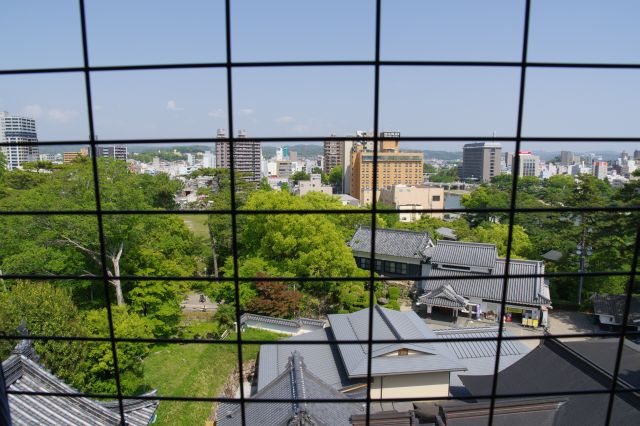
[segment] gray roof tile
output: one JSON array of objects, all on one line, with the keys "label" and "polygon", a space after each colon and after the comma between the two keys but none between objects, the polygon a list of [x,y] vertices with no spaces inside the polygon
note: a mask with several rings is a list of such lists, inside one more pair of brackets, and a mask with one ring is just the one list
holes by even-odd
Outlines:
[{"label": "gray roof tile", "polygon": [[[500,302],[502,297],[502,291],[504,280],[505,259],[496,259],[495,268],[492,274],[487,274],[453,270],[443,269],[436,267],[431,269],[429,277],[450,277],[450,279],[424,280],[424,291],[430,292],[446,285],[450,285],[456,293],[466,298],[475,297]],[[533,306],[550,305],[549,290],[543,277],[529,277],[525,278],[508,278],[506,302]],[[517,260],[511,259],[508,273],[516,275],[537,274],[544,274],[544,266],[542,262],[535,261]],[[425,303],[427,299],[425,294],[419,298],[420,303]]]},{"label": "gray roof tile", "polygon": [[431,252],[431,263],[472,266],[491,268],[495,267],[497,255],[496,245],[491,244],[439,240]]},{"label": "gray roof tile", "polygon": [[[376,254],[407,258],[426,259],[426,254],[425,250],[433,244],[429,235],[427,232],[423,232],[394,229],[377,228],[375,238]],[[360,226],[348,244],[354,251],[369,253],[371,252],[371,228],[364,226]]]},{"label": "gray roof tile", "polygon": [[[89,398],[76,398],[14,394],[10,394],[8,400],[13,424],[17,426],[22,425],[103,425],[116,425],[121,424],[118,403],[96,401]],[[59,393],[78,393],[76,390],[45,370],[42,366],[22,355],[13,355],[2,363],[2,368],[5,373],[6,385],[8,390],[32,392]],[[133,426],[142,426],[148,424],[158,405],[158,400],[129,400],[125,402],[124,410],[127,424]],[[146,396],[155,395],[155,391],[144,395]]]},{"label": "gray roof tile", "polygon": [[[355,414],[363,414],[362,404],[350,402],[346,396],[329,385],[309,370],[302,355],[296,351],[292,351],[289,356],[286,367],[278,376],[254,395],[254,399],[286,399],[292,401],[280,403],[261,403],[248,401],[245,405],[246,425],[277,426],[292,424],[327,425],[349,425],[351,416]],[[217,424],[221,426],[233,426],[241,424],[240,406],[229,404],[221,404],[218,409]],[[343,403],[330,402],[326,403],[305,402],[309,399],[345,399]]]},{"label": "gray roof tile", "polygon": [[[615,322],[621,324],[623,319],[626,300],[626,295],[616,295],[601,293],[594,293],[591,298],[594,306],[594,313],[597,315],[610,315],[615,317]],[[633,296],[631,302],[629,313],[629,319],[633,320],[640,318],[640,298]]]}]

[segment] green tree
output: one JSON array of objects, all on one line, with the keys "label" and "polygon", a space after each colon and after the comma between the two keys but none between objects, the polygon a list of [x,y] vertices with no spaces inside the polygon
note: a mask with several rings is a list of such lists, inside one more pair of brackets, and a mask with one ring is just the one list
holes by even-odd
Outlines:
[{"label": "green tree", "polygon": [[299,181],[303,180],[304,181],[309,180],[310,178],[309,174],[303,171],[297,171],[290,176],[289,180],[295,185],[297,185]]},{"label": "green tree", "polygon": [[[498,251],[498,255],[504,257],[507,253],[508,232],[509,226],[505,224],[488,223],[472,229],[471,234],[464,238],[464,241],[470,241],[475,242],[495,244]],[[526,257],[531,253],[532,245],[528,236],[522,227],[514,224],[513,228],[511,254],[511,258],[519,258]]]},{"label": "green tree", "polygon": [[[84,387],[87,391],[99,393],[116,393],[117,389],[113,378],[114,366],[112,349],[110,342],[93,342],[88,345],[88,351],[85,365],[88,377]],[[146,387],[143,381],[143,366],[142,361],[149,351],[149,344],[140,342],[117,342],[117,352],[121,389],[124,394],[136,394],[144,391]],[[135,314],[127,312],[126,307],[112,307],[114,334],[120,338],[149,338],[153,337],[149,323]],[[106,309],[88,311],[85,321],[90,336],[105,337],[109,335],[109,326]]]},{"label": "green tree", "polygon": [[[11,286],[8,291],[0,291],[0,333],[16,335],[18,326],[23,320],[30,335],[86,336],[87,333],[79,311],[73,302],[69,291],[61,288],[57,288],[48,283],[20,281]],[[33,344],[37,354],[41,357],[40,362],[54,374],[76,387],[83,389],[83,385],[87,377],[87,373],[82,366],[87,352],[85,342],[76,341],[36,340]],[[6,359],[17,342],[0,340],[0,355],[2,359]]]},{"label": "green tree", "polygon": [[327,177],[327,183],[331,185],[334,189],[334,191],[338,192],[342,192],[342,180],[343,170],[342,165],[337,165],[331,169]]}]

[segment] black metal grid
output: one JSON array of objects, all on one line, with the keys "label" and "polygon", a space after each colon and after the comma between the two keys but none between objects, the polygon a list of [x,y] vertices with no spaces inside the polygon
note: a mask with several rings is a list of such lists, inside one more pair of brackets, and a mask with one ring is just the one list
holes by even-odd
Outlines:
[{"label": "black metal grid", "polygon": [[[615,395],[640,391],[640,389],[622,389],[617,386],[624,338],[639,333],[626,330],[632,292],[636,282],[640,244],[640,226],[637,231],[631,271],[570,272],[518,275],[509,273],[515,213],[628,212],[636,215],[640,207],[520,208],[516,206],[520,146],[527,142],[640,142],[640,135],[636,137],[530,137],[522,135],[523,109],[526,84],[526,72],[528,68],[583,69],[640,69],[639,63],[585,63],[531,62],[527,60],[531,0],[525,0],[523,42],[520,61],[389,61],[380,59],[381,17],[381,0],[375,0],[375,59],[371,61],[302,61],[232,62],[231,35],[231,0],[225,0],[226,62],[203,63],[91,66],[89,60],[84,0],[79,0],[83,58],[83,67],[70,67],[0,70],[0,75],[83,73],[90,135],[89,140],[41,141],[22,145],[91,145],[96,210],[72,211],[49,210],[41,211],[0,211],[0,215],[88,215],[97,217],[103,276],[90,277],[74,275],[56,276],[29,274],[4,274],[0,278],[61,280],[76,279],[103,281],[109,328],[109,337],[57,336],[29,336],[33,340],[50,340],[110,342],[114,363],[114,376],[117,388],[117,394],[75,393],[71,394],[7,391],[11,394],[68,397],[118,398],[122,424],[124,424],[123,399],[151,399],[171,401],[230,402],[240,404],[245,425],[245,403],[243,383],[240,379],[241,398],[223,398],[180,396],[158,396],[146,397],[122,394],[116,344],[120,342],[218,344],[237,345],[239,371],[242,378],[242,345],[247,344],[275,343],[258,340],[244,340],[240,329],[236,340],[145,338],[122,338],[115,336],[111,308],[106,258],[103,218],[107,215],[150,214],[226,214],[231,216],[234,277],[218,277],[119,276],[124,280],[190,281],[233,282],[238,301],[240,281],[304,281],[311,282],[334,281],[363,281],[362,277],[318,277],[314,278],[284,277],[254,278],[238,277],[237,215],[294,214],[371,214],[372,236],[369,283],[369,306],[374,305],[374,283],[389,279],[374,275],[376,214],[396,212],[377,208],[375,196],[370,210],[237,210],[235,206],[235,180],[234,155],[230,155],[231,208],[226,210],[178,210],[174,211],[140,210],[102,210],[101,202],[94,127],[90,77],[92,73],[120,71],[173,69],[226,69],[229,138],[120,139],[108,141],[125,144],[174,143],[229,143],[231,153],[236,139],[234,135],[232,77],[234,68],[354,66],[374,69],[373,136],[360,139],[374,141],[373,192],[377,190],[377,155],[379,136],[380,68],[384,66],[427,67],[505,67],[519,69],[520,75],[516,136],[512,137],[495,137],[495,142],[515,142],[510,208],[504,209],[434,209],[415,210],[420,213],[478,213],[482,212],[509,213],[509,222],[505,274],[499,275],[503,280],[501,312],[505,311],[508,278],[549,277],[627,276],[628,280],[622,331],[612,333],[583,333],[536,336],[507,336],[503,334],[504,324],[499,322],[498,338],[456,338],[455,341],[497,341],[497,355],[503,341],[579,337],[617,337],[619,341],[611,389],[605,390],[583,390],[518,394],[517,397],[534,397],[597,394],[609,394],[606,424],[610,424]],[[399,398],[383,398],[384,402],[483,399],[491,400],[488,422],[492,424],[496,399],[511,397],[497,393],[497,375],[495,373],[491,394],[478,396]],[[481,136],[432,136],[398,137],[402,141],[442,141],[461,142],[485,139]],[[319,142],[344,138],[319,136],[315,137],[277,137],[259,138],[265,142]],[[387,343],[392,341],[372,339],[373,311],[369,310],[368,375],[371,379],[371,348],[374,343]],[[366,399],[351,399],[347,402],[366,402],[366,419],[368,424],[371,403],[379,401],[368,392]],[[280,341],[274,344],[327,344],[326,342],[309,340],[292,342]],[[288,402],[281,399],[251,399],[252,403]],[[405,340],[412,343],[440,342],[440,338]],[[19,340],[23,335],[1,335],[2,340]],[[406,279],[448,279],[452,278],[414,276]],[[345,400],[319,399],[308,402],[345,402]],[[0,395],[0,407],[6,407],[6,395]],[[500,356],[496,356],[494,373],[498,372]],[[331,343],[358,344],[362,341],[340,341]],[[240,323],[240,308],[236,305],[236,321]],[[8,146],[12,143],[0,143],[0,146]],[[455,279],[469,279],[463,275]]]}]

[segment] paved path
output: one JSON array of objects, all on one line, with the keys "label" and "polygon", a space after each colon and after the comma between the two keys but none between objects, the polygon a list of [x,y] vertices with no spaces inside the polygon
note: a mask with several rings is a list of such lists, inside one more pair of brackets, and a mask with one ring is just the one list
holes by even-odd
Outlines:
[{"label": "paved path", "polygon": [[206,295],[205,298],[205,302],[200,302],[200,293],[190,293],[187,297],[181,304],[181,308],[185,311],[200,311],[209,312],[217,310],[217,304],[209,299]]},{"label": "paved path", "polygon": [[599,329],[598,325],[593,324],[593,315],[572,311],[550,311],[550,321],[549,334],[563,334],[596,333],[606,333]]}]

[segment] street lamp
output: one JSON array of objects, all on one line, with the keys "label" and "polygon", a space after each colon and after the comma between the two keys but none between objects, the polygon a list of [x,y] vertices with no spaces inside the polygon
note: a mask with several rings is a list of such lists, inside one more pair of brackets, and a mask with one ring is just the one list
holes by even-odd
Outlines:
[{"label": "street lamp", "polygon": [[577,244],[576,253],[580,258],[580,265],[579,270],[580,274],[579,280],[579,284],[578,305],[580,306],[582,302],[582,292],[584,281],[584,275],[583,275],[586,271],[587,261],[587,257],[592,255],[592,248],[586,245],[586,233],[591,231],[591,228],[584,230],[580,243]]}]

